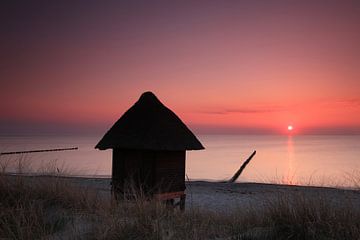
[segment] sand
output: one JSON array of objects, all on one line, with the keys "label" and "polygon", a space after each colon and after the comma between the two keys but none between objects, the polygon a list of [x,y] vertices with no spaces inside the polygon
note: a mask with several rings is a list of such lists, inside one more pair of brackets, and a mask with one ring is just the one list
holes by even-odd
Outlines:
[{"label": "sand", "polygon": [[[350,199],[352,203],[360,206],[360,190],[354,190],[323,187],[301,186],[273,184],[257,183],[228,183],[220,182],[198,181],[186,181],[186,209],[197,208],[218,212],[230,212],[238,208],[260,207],[269,202],[272,202],[267,200],[275,199],[282,195],[296,197],[302,196],[314,198],[324,198],[333,201],[337,204],[341,204],[346,200]],[[111,179],[101,178],[64,177],[64,181],[69,181],[76,186],[83,188],[87,188],[96,190],[100,192],[104,199],[110,199],[110,185]],[[43,177],[33,177],[36,178],[45,178]]]}]

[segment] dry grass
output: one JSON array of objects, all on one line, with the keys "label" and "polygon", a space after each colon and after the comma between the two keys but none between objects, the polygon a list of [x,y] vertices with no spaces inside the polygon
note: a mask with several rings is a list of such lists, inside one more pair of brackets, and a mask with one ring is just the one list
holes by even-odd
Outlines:
[{"label": "dry grass", "polygon": [[320,194],[315,197],[307,197],[302,193],[299,194],[285,195],[280,196],[273,200],[265,202],[265,210],[263,214],[265,223],[271,230],[273,239],[360,239],[360,211],[359,206],[354,205],[351,199],[341,203],[324,194]]},{"label": "dry grass", "polygon": [[22,179],[16,179],[14,183],[10,182],[3,176],[1,176],[0,183],[0,238],[19,239],[35,239],[45,235],[53,233],[58,222],[60,222],[60,216],[53,222],[47,220],[46,211],[50,206],[50,204],[44,200],[41,196],[35,197],[33,192],[25,186]]},{"label": "dry grass", "polygon": [[111,202],[95,190],[81,188],[70,183],[53,171],[52,176],[38,177],[10,176],[0,172],[0,238],[15,239],[138,239],[360,239],[360,208],[350,199],[340,202],[325,195],[308,196],[303,193],[283,194],[264,200],[263,205],[244,209],[239,209],[230,214],[223,214],[192,208],[184,212],[171,209],[158,202],[145,200],[140,193],[134,201]]}]

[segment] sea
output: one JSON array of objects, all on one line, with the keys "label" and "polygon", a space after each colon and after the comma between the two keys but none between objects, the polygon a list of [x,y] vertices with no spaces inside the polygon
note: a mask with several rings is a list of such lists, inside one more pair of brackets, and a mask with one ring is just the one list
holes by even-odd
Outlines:
[{"label": "sea", "polygon": [[[321,186],[339,186],[350,187],[360,183],[360,135],[198,135],[199,140],[204,144],[205,150],[186,152],[186,178],[189,180],[228,181],[240,167],[245,160],[256,150],[256,154],[239,177],[237,182],[253,182]],[[73,176],[106,178],[111,176],[111,164],[112,150],[101,151],[94,148],[102,136],[0,136],[0,152],[23,151],[58,148],[78,147],[78,150],[55,152],[47,152],[7,155],[0,155],[0,171],[11,173],[34,174],[42,174],[53,173]]]}]

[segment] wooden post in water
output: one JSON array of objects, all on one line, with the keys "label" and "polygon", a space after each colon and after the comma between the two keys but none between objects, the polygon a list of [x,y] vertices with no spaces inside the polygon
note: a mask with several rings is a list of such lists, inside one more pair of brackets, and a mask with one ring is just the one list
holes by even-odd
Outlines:
[{"label": "wooden post in water", "polygon": [[254,151],[249,157],[241,166],[239,169],[234,175],[228,182],[231,183],[235,182],[238,178],[247,165],[251,160],[256,153],[256,151]]}]

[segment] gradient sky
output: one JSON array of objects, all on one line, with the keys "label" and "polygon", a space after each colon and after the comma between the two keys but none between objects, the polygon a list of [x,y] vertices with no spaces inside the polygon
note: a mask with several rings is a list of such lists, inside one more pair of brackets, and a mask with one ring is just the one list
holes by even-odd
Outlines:
[{"label": "gradient sky", "polygon": [[0,85],[0,134],[76,132],[103,133],[137,100],[142,92],[150,90],[156,94],[162,102],[178,114],[195,132],[210,133],[230,132],[255,133],[275,132],[283,134],[290,123],[298,133],[360,133],[360,1],[305,1],[161,1],[73,1],[11,1],[0,3]]}]

